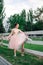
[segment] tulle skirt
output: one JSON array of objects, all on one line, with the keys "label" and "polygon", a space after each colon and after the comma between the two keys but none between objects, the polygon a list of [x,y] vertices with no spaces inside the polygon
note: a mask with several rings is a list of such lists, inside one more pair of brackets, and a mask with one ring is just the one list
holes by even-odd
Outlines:
[{"label": "tulle skirt", "polygon": [[20,34],[15,35],[17,34],[12,35],[9,42],[9,46],[7,46],[11,49],[16,49],[16,50],[20,48],[20,46],[24,43],[26,39],[26,35],[23,33],[18,33]]}]

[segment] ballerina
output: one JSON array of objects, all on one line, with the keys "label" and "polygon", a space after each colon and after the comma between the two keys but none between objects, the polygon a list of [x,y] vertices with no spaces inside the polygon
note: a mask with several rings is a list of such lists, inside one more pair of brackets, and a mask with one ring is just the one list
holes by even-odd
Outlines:
[{"label": "ballerina", "polygon": [[25,40],[29,38],[27,37],[26,37],[25,33],[19,29],[17,28],[19,28],[19,24],[17,22],[15,25],[15,28],[13,28],[9,36],[8,35],[9,42],[9,46],[7,46],[11,49],[14,49],[14,56],[16,56],[16,52],[22,45],[21,52],[22,50],[22,54],[20,55],[24,56],[24,42],[27,41]]}]

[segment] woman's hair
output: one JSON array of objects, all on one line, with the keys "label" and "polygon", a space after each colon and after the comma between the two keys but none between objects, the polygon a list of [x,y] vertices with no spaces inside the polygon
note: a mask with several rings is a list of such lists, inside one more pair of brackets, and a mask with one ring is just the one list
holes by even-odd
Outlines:
[{"label": "woman's hair", "polygon": [[15,23],[14,26],[15,27],[18,23]]}]

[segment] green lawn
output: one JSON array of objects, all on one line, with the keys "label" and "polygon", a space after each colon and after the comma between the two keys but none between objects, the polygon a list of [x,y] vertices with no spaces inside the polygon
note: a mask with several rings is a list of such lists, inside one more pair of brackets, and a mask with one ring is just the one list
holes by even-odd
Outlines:
[{"label": "green lawn", "polygon": [[33,44],[27,44],[23,45],[26,46],[24,47],[32,50],[43,51],[43,45],[39,45]]},{"label": "green lawn", "polygon": [[5,40],[2,40],[3,43],[7,43],[8,45],[9,41]]},{"label": "green lawn", "polygon": [[4,46],[0,46],[0,55],[4,57],[6,59],[11,63],[13,64],[11,65],[43,65],[43,59],[39,59],[39,58],[33,55],[29,54],[27,54],[25,53],[24,57],[21,56],[19,52],[17,52],[17,57],[15,57],[14,58],[13,53],[14,55],[13,50],[9,49],[8,48]]}]

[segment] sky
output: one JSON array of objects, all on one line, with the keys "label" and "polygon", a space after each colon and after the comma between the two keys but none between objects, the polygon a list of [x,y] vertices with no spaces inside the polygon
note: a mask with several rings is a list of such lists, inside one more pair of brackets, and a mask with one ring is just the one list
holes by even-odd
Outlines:
[{"label": "sky", "polygon": [[12,15],[16,13],[20,13],[24,8],[27,12],[31,7],[33,10],[37,9],[37,7],[42,7],[43,5],[43,0],[4,0],[4,5],[6,16],[6,17],[10,17],[10,15]]}]

